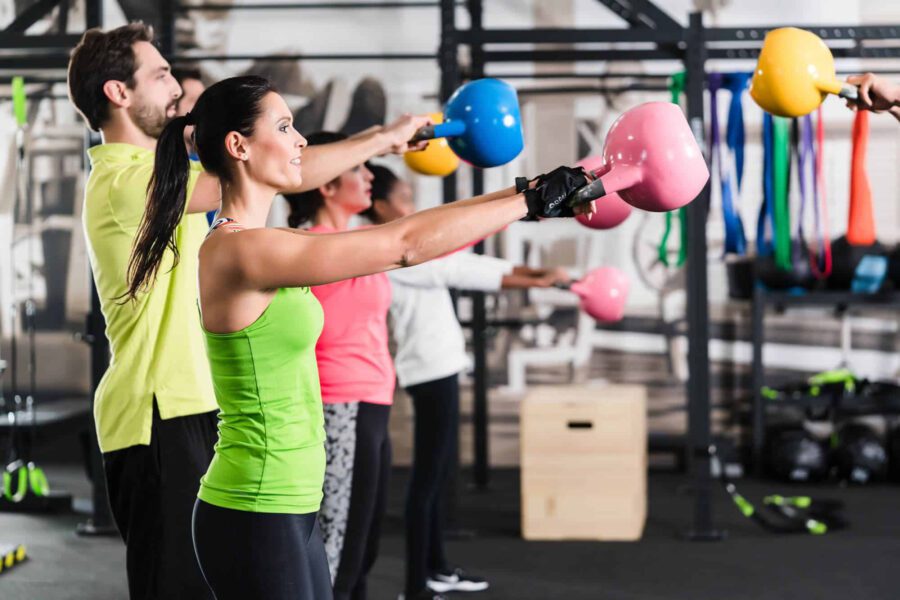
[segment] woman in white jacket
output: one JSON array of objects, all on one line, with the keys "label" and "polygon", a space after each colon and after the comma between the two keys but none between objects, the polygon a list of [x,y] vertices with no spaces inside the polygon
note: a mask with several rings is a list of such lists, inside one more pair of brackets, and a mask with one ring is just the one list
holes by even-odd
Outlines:
[{"label": "woman in white jacket", "polygon": [[[570,280],[562,269],[536,269],[517,267],[502,259],[460,251],[421,265],[388,273],[392,286],[391,320],[393,337],[396,343],[395,369],[400,384],[412,398],[414,409],[414,456],[405,509],[406,531],[406,572],[405,597],[409,599],[422,597],[429,592],[478,591],[487,589],[488,582],[449,564],[444,553],[442,529],[445,488],[457,455],[459,412],[458,374],[468,366],[464,335],[455,313],[449,289],[495,292],[501,289],[545,287]],[[372,207],[363,214],[379,225],[400,218],[415,211],[411,187],[385,167],[370,164],[372,175]]]}]

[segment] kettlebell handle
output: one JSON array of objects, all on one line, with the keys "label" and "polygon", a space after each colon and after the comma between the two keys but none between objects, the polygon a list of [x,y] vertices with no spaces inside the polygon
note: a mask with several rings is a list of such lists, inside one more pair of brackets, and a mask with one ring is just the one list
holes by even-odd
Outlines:
[{"label": "kettlebell handle", "polygon": [[451,121],[443,123],[425,126],[416,131],[409,143],[416,143],[433,139],[458,136],[464,133],[466,129],[465,123],[461,121]]},{"label": "kettlebell handle", "polygon": [[857,86],[850,84],[843,84],[841,87],[841,91],[838,93],[839,97],[849,100],[858,101],[859,97],[858,88]]},{"label": "kettlebell handle", "polygon": [[590,183],[580,188],[573,193],[569,202],[572,207],[588,203],[607,194],[602,180],[599,177]]},{"label": "kettlebell handle", "polygon": [[855,101],[859,100],[858,87],[848,83],[836,79],[816,82],[816,87],[820,90],[824,92],[836,95],[847,100]]}]

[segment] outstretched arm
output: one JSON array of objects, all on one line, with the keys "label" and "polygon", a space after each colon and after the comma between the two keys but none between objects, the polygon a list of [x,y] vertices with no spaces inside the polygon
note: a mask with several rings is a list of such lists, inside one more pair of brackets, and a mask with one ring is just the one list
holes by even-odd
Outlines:
[{"label": "outstretched arm", "polygon": [[384,225],[340,233],[316,234],[292,229],[252,229],[229,237],[231,263],[237,267],[236,273],[245,287],[256,289],[317,285],[418,264],[443,255],[473,240],[481,239],[504,225],[522,218],[527,212],[524,196],[515,192],[513,187],[501,191],[425,210]]},{"label": "outstretched arm", "polygon": [[416,131],[422,127],[430,124],[430,119],[425,116],[405,115],[388,125],[374,127],[342,141],[306,147],[303,151],[303,180],[299,189],[282,191],[292,193],[311,190],[326,184],[342,173],[356,167],[374,157],[391,153],[400,154],[410,150],[421,149],[428,142],[423,142],[411,147],[408,142]]},{"label": "outstretched arm", "polygon": [[543,288],[551,287],[558,283],[568,283],[571,279],[567,272],[561,268],[538,269],[522,266],[518,266],[513,269],[512,273],[508,274],[503,277],[501,285],[503,289],[516,289],[542,287]]}]

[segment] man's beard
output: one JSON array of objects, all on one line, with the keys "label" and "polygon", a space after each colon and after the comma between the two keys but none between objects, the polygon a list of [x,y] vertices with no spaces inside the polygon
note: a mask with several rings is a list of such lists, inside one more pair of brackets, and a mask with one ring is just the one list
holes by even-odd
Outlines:
[{"label": "man's beard", "polygon": [[131,115],[134,122],[144,134],[154,139],[158,139],[165,127],[171,119],[167,114],[170,108],[174,106],[174,102],[162,109],[148,104],[135,106],[131,111]]}]

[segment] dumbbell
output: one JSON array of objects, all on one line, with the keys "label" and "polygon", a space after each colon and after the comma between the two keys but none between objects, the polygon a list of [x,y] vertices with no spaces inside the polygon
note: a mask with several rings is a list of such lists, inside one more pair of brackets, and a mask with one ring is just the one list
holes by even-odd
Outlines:
[{"label": "dumbbell", "polygon": [[799,117],[810,113],[820,106],[829,93],[854,101],[859,97],[856,86],[837,80],[833,55],[825,43],[812,32],[796,28],[788,27],[770,30],[766,35],[750,85],[750,95],[759,106],[770,113],[784,117]]},{"label": "dumbbell", "polygon": [[698,196],[709,178],[708,166],[680,107],[670,102],[648,102],[631,109],[619,116],[610,129],[603,146],[603,169],[591,172],[598,178],[572,194],[572,204],[582,204],[598,198],[598,211],[611,193],[616,193],[632,207],[651,212],[666,212],[685,206]]},{"label": "dumbbell", "polygon": [[456,90],[445,105],[442,123],[429,125],[418,130],[410,142],[416,142],[446,137],[450,148],[459,158],[477,167],[488,168],[506,164],[518,156],[524,147],[519,104],[516,90],[506,82],[491,77],[468,82]]}]

